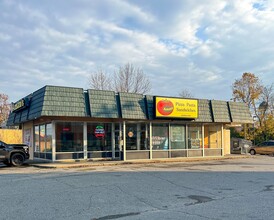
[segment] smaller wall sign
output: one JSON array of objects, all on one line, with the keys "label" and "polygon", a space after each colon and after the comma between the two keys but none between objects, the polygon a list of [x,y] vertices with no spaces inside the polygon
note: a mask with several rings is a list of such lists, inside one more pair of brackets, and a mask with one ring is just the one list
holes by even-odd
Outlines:
[{"label": "smaller wall sign", "polygon": [[27,98],[23,98],[25,99],[22,99],[16,102],[17,103],[12,103],[12,111],[15,112],[25,108],[29,106],[29,99]]},{"label": "smaller wall sign", "polygon": [[131,131],[128,132],[128,137],[130,137],[130,138],[134,136],[134,133]]},{"label": "smaller wall sign", "polygon": [[104,138],[105,136],[105,130],[103,126],[99,125],[97,126],[96,127],[94,131],[94,134],[96,138]]}]

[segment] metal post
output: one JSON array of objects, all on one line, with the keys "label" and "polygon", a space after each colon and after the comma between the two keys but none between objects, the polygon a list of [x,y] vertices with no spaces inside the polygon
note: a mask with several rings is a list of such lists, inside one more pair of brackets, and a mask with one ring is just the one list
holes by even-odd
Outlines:
[{"label": "metal post", "polygon": [[123,158],[125,162],[126,160],[126,124],[124,120],[123,122]]},{"label": "metal post", "polygon": [[204,151],[204,124],[202,124],[202,149],[203,151],[202,156],[204,157],[205,156]]},{"label": "metal post", "polygon": [[113,122],[111,125],[111,139],[112,153],[112,158],[114,161],[115,157],[115,125]]},{"label": "metal post", "polygon": [[54,121],[52,121],[52,160],[53,162],[56,161],[56,122]]},{"label": "metal post", "polygon": [[88,158],[87,147],[87,122],[84,122],[83,127],[83,147],[84,155],[84,159],[87,159]]},{"label": "metal post", "polygon": [[224,156],[224,132],[223,123],[221,126],[221,138],[222,152],[222,156]]},{"label": "metal post", "polygon": [[149,143],[150,155],[150,159],[153,159],[152,150],[152,146],[153,148],[152,143],[152,124],[150,121],[149,126]]},{"label": "metal post", "polygon": [[137,135],[136,133],[137,141],[137,150],[140,150],[140,139],[141,135],[140,137],[141,127],[139,122],[137,125],[137,133],[136,131]]},{"label": "metal post", "polygon": [[188,131],[189,133],[188,124],[186,124],[186,132],[185,137],[186,135],[186,149],[187,157],[188,157],[189,143],[189,136]]}]

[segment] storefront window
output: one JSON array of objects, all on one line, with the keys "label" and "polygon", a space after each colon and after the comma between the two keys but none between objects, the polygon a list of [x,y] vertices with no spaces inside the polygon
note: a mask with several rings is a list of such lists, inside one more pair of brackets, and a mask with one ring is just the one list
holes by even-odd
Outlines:
[{"label": "storefront window", "polygon": [[40,152],[43,152],[44,154],[45,150],[45,125],[41,125],[39,126],[40,132]]},{"label": "storefront window", "polygon": [[185,136],[185,126],[183,125],[171,125],[171,149],[186,149]]},{"label": "storefront window", "polygon": [[88,151],[111,151],[112,147],[111,146],[111,124],[109,123],[96,123],[92,124],[90,123],[87,125]]},{"label": "storefront window", "polygon": [[168,150],[169,148],[169,143],[168,138],[169,134],[168,129],[168,124],[153,124],[152,127],[152,140],[153,150]]},{"label": "storefront window", "polygon": [[148,139],[149,133],[149,124],[141,124],[140,127],[140,150],[149,150],[149,137]]},{"label": "storefront window", "polygon": [[136,124],[126,124],[126,150],[149,150],[149,144],[148,140],[149,132],[149,126],[148,124],[138,123]]},{"label": "storefront window", "polygon": [[52,150],[52,124],[46,124],[46,150],[47,152],[51,152]]},{"label": "storefront window", "polygon": [[42,158],[47,159],[51,159],[52,147],[52,124],[42,124],[40,125],[35,125],[34,130],[34,157]]},{"label": "storefront window", "polygon": [[202,148],[202,127],[200,126],[196,126],[190,125],[188,128],[188,148],[191,149],[197,149]]},{"label": "storefront window", "polygon": [[34,152],[39,152],[40,151],[39,142],[39,126],[36,125],[34,130],[35,130],[34,139],[34,143],[35,149],[34,147]]},{"label": "storefront window", "polygon": [[120,151],[121,149],[122,144],[123,146],[122,141],[123,143],[122,133],[123,133],[122,129],[122,125],[120,124],[115,124],[115,135],[114,133],[115,137],[115,151]]},{"label": "storefront window", "polygon": [[76,152],[83,151],[83,123],[73,122],[59,122],[57,123],[56,124],[56,152]]},{"label": "storefront window", "polygon": [[137,150],[137,125],[135,124],[127,124],[126,127],[126,150]]}]

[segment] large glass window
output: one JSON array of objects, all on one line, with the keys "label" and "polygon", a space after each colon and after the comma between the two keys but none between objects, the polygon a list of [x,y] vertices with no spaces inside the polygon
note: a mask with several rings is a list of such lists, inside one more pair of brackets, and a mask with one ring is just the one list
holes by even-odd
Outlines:
[{"label": "large glass window", "polygon": [[123,143],[122,133],[123,133],[122,129],[122,125],[120,124],[115,124],[115,133],[114,131],[115,139],[115,151],[120,151],[121,149],[122,144],[123,146],[122,141]]},{"label": "large glass window", "polygon": [[112,150],[111,137],[111,124],[109,123],[95,123],[93,124],[89,123],[87,125],[88,151],[110,151]]},{"label": "large glass window", "polygon": [[152,127],[152,140],[153,150],[168,150],[169,148],[169,139],[168,141],[169,133],[168,124],[153,124]]},{"label": "large glass window", "polygon": [[149,150],[148,136],[149,134],[149,125],[144,123],[132,124],[128,123],[130,124],[126,124],[126,150]]},{"label": "large glass window", "polygon": [[46,152],[52,152],[52,124],[46,124],[46,139],[45,137],[46,143]]},{"label": "large glass window", "polygon": [[42,158],[47,159],[51,159],[52,147],[52,124],[42,124],[40,125],[35,125],[34,128],[34,157]]},{"label": "large glass window", "polygon": [[40,132],[40,140],[39,138],[40,142],[40,152],[44,153],[45,151],[45,126],[44,124],[39,126]]},{"label": "large glass window", "polygon": [[197,149],[202,148],[202,128],[203,127],[199,126],[190,125],[188,128],[188,148],[191,149]]},{"label": "large glass window", "polygon": [[148,139],[149,133],[149,124],[141,124],[137,127],[140,127],[140,150],[149,150],[149,137]]},{"label": "large glass window", "polygon": [[186,149],[185,136],[185,126],[181,125],[171,125],[171,149]]},{"label": "large glass window", "polygon": [[126,150],[137,150],[137,125],[135,124],[127,124],[126,127]]},{"label": "large glass window", "polygon": [[39,140],[39,127],[37,124],[34,129],[35,130],[34,134],[35,132],[34,137],[34,144],[35,148],[34,146],[34,152],[39,152],[40,151]]},{"label": "large glass window", "polygon": [[57,122],[56,125],[56,152],[76,152],[83,151],[83,123],[77,122]]}]

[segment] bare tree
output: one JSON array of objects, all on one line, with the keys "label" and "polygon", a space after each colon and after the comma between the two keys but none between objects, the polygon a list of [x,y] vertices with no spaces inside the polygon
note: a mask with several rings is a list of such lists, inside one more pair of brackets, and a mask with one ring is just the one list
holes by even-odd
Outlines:
[{"label": "bare tree", "polygon": [[266,103],[267,108],[266,110],[268,114],[273,114],[274,108],[273,110],[274,106],[274,84],[271,84],[271,85],[264,87],[262,95],[262,97],[261,101]]},{"label": "bare tree", "polygon": [[187,98],[193,98],[194,97],[190,91],[186,89],[183,89],[179,94],[180,97]]},{"label": "bare tree", "polygon": [[273,109],[273,83],[272,85],[264,87],[262,91],[261,99],[260,100],[260,104],[255,112],[258,119],[259,119],[260,125],[261,126],[264,121],[266,121],[267,116],[270,114],[272,114]]},{"label": "bare tree", "polygon": [[0,94],[0,126],[5,122],[7,121],[10,109],[10,104],[8,102],[8,95],[4,94]]},{"label": "bare tree", "polygon": [[121,67],[120,67],[118,71],[114,72],[114,80],[113,78],[114,87],[115,91],[120,92],[124,92],[139,93],[143,94],[149,92],[151,89],[151,85],[150,81],[143,72],[143,70],[139,68],[134,67],[132,64],[128,63],[127,64]]},{"label": "bare tree", "polygon": [[112,90],[112,86],[111,79],[102,69],[99,69],[97,72],[93,73],[90,75],[89,84],[90,88],[100,90]]}]

